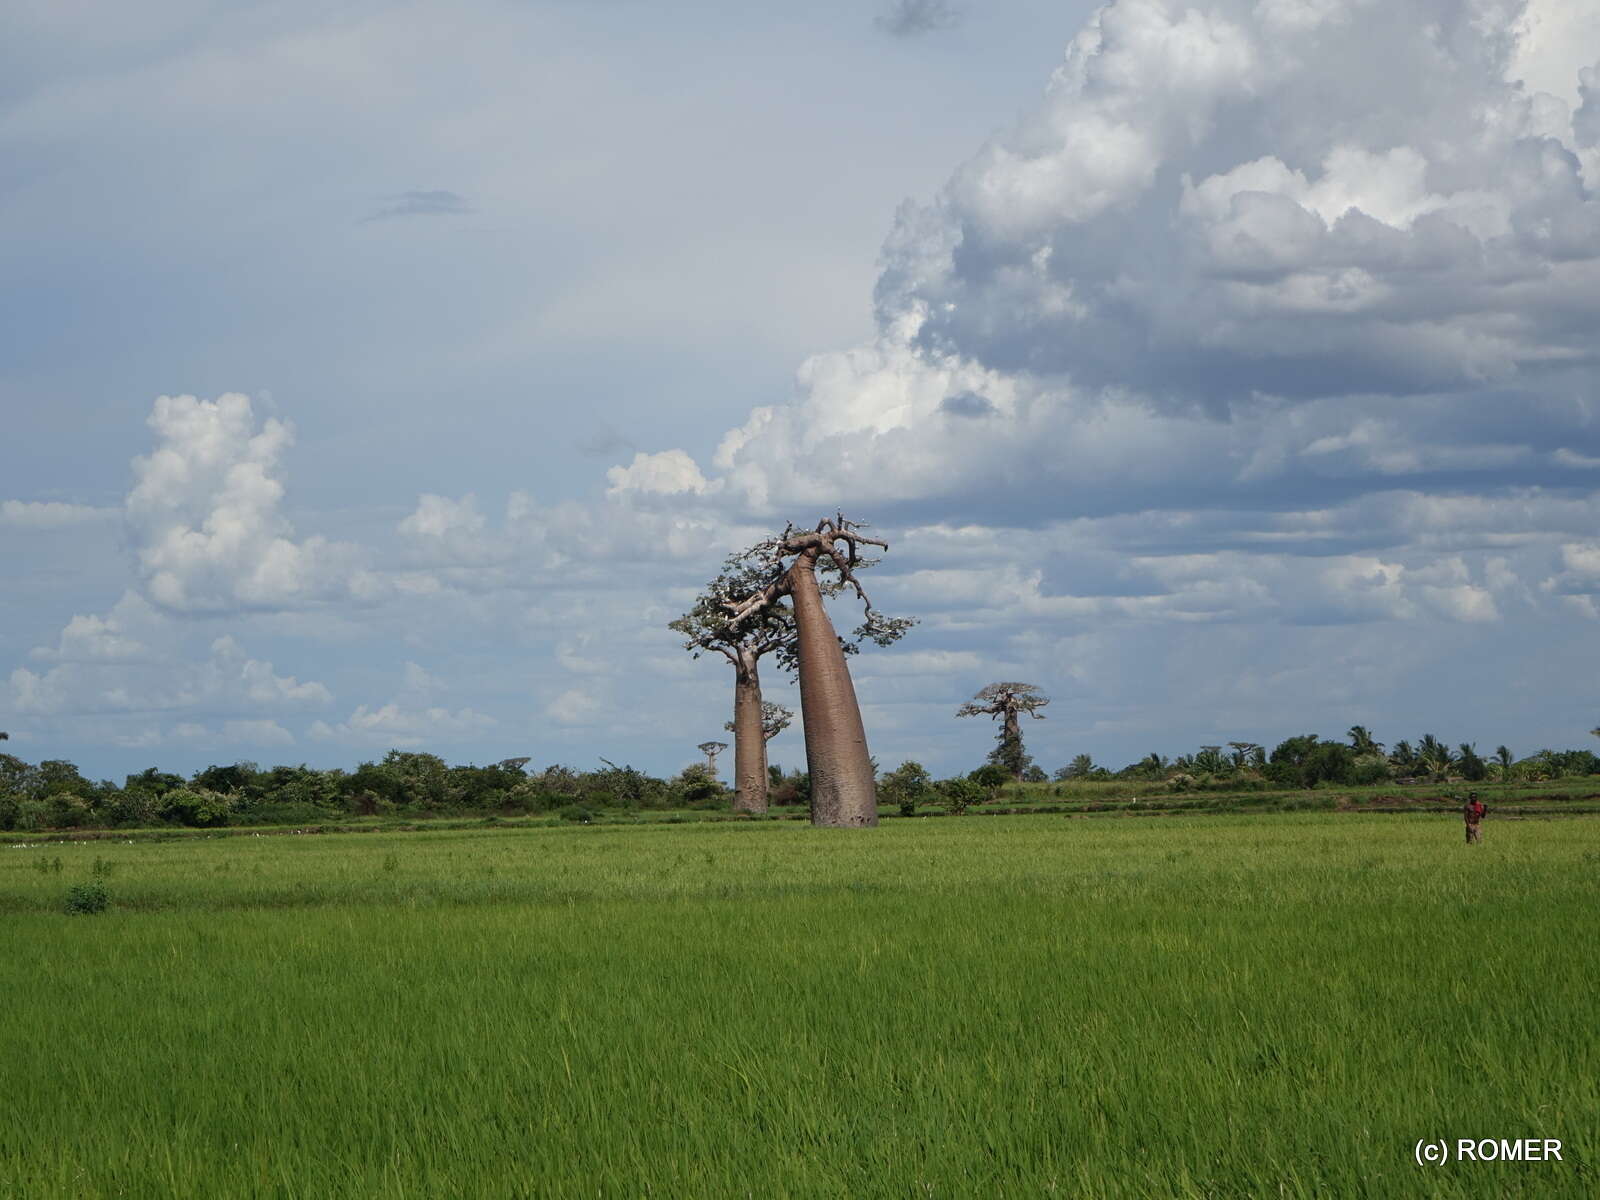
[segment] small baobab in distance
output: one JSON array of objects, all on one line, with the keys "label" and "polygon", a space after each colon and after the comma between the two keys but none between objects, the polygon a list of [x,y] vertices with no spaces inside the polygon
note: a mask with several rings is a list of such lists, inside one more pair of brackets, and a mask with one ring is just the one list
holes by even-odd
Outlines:
[{"label": "small baobab in distance", "polygon": [[716,760],[719,754],[727,748],[727,744],[717,741],[708,741],[699,744],[697,748],[706,758],[706,765],[712,780],[717,778]]},{"label": "small baobab in distance", "polygon": [[864,606],[864,619],[853,638],[887,646],[903,636],[915,619],[886,617],[874,609],[855,572],[875,562],[861,556],[864,545],[887,550],[887,542],[861,533],[866,526],[837,514],[807,531],[788,525],[784,533],[753,548],[768,564],[769,581],[742,598],[724,603],[734,625],[761,619],[763,614],[786,598],[791,602],[795,627],[795,663],[798,671],[807,762],[811,785],[811,817],[813,825],[835,827],[873,826],[877,821],[875,777],[857,699],[846,661],[845,643],[837,636],[823,601],[825,586],[817,579],[819,568],[834,577],[825,589],[835,593],[849,586]]},{"label": "small baobab in distance", "polygon": [[1003,768],[1015,779],[1021,779],[1029,761],[1023,746],[1019,716],[1023,712],[1036,719],[1044,719],[1038,710],[1051,702],[1036,685],[1018,682],[995,682],[984,687],[958,709],[957,717],[988,715],[1002,721],[995,748],[988,757],[988,761]]}]

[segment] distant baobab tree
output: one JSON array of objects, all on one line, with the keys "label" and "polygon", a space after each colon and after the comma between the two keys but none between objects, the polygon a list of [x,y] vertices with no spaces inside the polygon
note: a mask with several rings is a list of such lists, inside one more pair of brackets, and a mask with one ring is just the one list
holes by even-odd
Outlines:
[{"label": "distant baobab tree", "polygon": [[[772,702],[763,700],[761,704],[761,732],[763,744],[771,740],[792,724],[794,712],[786,706]],[[734,732],[734,722],[730,721],[725,724],[727,731]]]},{"label": "distant baobab tree", "polygon": [[716,766],[716,758],[723,750],[727,749],[727,744],[715,741],[702,742],[697,748],[706,756],[708,770],[713,779],[717,777]]},{"label": "distant baobab tree", "polygon": [[989,761],[1002,767],[1016,779],[1020,779],[1028,764],[1020,729],[1019,714],[1024,713],[1036,719],[1044,719],[1037,710],[1049,704],[1049,698],[1035,685],[1017,682],[996,682],[984,687],[958,709],[957,717],[989,715],[1003,721],[995,749],[989,754]]},{"label": "distant baobab tree", "polygon": [[[786,597],[791,602],[795,629],[795,663],[798,670],[811,797],[811,822],[818,826],[871,826],[877,824],[875,772],[867,746],[860,710],[846,662],[846,646],[837,635],[823,603],[823,595],[851,587],[864,606],[864,622],[853,633],[854,640],[889,645],[904,635],[915,619],[885,617],[876,611],[856,577],[856,571],[871,564],[861,554],[863,545],[887,549],[887,542],[860,534],[865,525],[837,515],[821,520],[814,530],[797,530],[791,523],[782,534],[753,548],[768,563],[769,581],[747,595],[724,603],[734,626],[760,620]],[[835,578],[819,583],[818,565]]]},{"label": "distant baobab tree", "polygon": [[1230,758],[1235,767],[1242,770],[1254,766],[1261,766],[1265,760],[1265,753],[1263,747],[1255,743],[1246,741],[1232,741],[1227,744],[1232,751]]}]

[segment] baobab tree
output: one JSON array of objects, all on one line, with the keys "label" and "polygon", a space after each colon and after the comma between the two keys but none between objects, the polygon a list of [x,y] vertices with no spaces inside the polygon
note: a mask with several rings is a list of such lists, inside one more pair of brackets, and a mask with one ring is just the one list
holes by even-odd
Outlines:
[{"label": "baobab tree", "polygon": [[1028,764],[1020,729],[1019,714],[1025,713],[1036,719],[1045,719],[1036,711],[1051,702],[1036,685],[1017,682],[995,682],[981,689],[957,710],[957,717],[989,715],[1003,722],[995,749],[990,753],[988,761],[1002,767],[1019,781]]},{"label": "baobab tree", "polygon": [[[904,635],[915,619],[886,617],[875,611],[855,572],[871,564],[861,553],[863,545],[887,549],[887,542],[860,533],[866,526],[837,514],[820,521],[814,530],[798,530],[790,523],[782,534],[753,548],[768,563],[769,579],[763,586],[724,604],[734,627],[760,620],[784,599],[790,600],[795,628],[794,659],[799,678],[803,725],[811,787],[811,815],[813,826],[875,826],[877,822],[875,773],[867,745],[860,710],[846,662],[846,644],[837,636],[822,599],[849,586],[864,605],[864,621],[853,633],[854,641],[889,645]],[[834,578],[819,583],[819,567]]]},{"label": "baobab tree", "polygon": [[1263,747],[1256,743],[1245,741],[1234,741],[1227,743],[1232,751],[1231,760],[1235,767],[1242,770],[1251,767],[1259,767],[1265,764],[1265,752]]},{"label": "baobab tree", "polygon": [[[793,714],[792,710],[783,705],[764,700],[761,704],[761,731],[763,743],[768,742],[792,724]],[[725,724],[725,728],[732,733],[735,729],[734,722],[730,721]]]},{"label": "baobab tree", "polygon": [[708,770],[712,778],[716,779],[716,758],[723,750],[727,749],[727,744],[715,741],[708,741],[699,744],[697,748],[706,756]]},{"label": "baobab tree", "polygon": [[762,697],[758,663],[765,656],[776,652],[781,666],[794,669],[797,630],[792,608],[778,603],[736,625],[727,607],[730,601],[742,600],[768,583],[773,572],[763,552],[757,547],[729,556],[721,573],[702,591],[689,611],[668,626],[685,637],[685,647],[697,658],[706,651],[722,654],[735,669],[734,719],[725,726],[734,734],[734,810],[764,814],[768,808],[768,776],[765,743],[783,727],[767,732],[768,705]]}]

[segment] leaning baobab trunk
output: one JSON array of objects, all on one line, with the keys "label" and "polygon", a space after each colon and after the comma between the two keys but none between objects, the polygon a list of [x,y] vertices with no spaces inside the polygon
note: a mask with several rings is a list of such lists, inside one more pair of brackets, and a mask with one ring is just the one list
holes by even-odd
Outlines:
[{"label": "leaning baobab trunk", "polygon": [[807,551],[797,556],[788,573],[798,629],[801,709],[811,786],[812,823],[821,826],[869,826],[877,824],[875,778],[858,703],[842,649],[824,605],[815,575],[817,553]]},{"label": "leaning baobab trunk", "polygon": [[[826,611],[816,575],[819,561],[825,558],[839,577],[839,587],[849,584],[866,605],[866,620],[856,634],[886,645],[902,636],[912,621],[884,618],[874,612],[854,573],[862,544],[886,548],[888,543],[859,534],[859,525],[838,515],[820,522],[815,531],[800,532],[791,527],[764,547],[780,575],[739,602],[725,604],[735,625],[771,610],[782,596],[792,599],[796,636],[796,652],[811,791],[811,823],[820,826],[861,827],[877,824],[875,780],[859,708],[841,644]],[[785,570],[784,558],[793,558]]]}]

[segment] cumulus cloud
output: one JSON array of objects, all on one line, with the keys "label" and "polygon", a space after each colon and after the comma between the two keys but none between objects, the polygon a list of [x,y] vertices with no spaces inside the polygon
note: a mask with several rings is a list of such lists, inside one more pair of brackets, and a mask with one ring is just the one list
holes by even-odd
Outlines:
[{"label": "cumulus cloud", "polygon": [[135,485],[126,500],[126,520],[135,545],[142,587],[154,604],[180,613],[291,608],[354,593],[371,582],[358,566],[356,549],[314,536],[299,541],[282,509],[285,487],[279,476],[281,457],[292,441],[291,427],[271,417],[257,425],[249,397],[232,392],[210,402],[190,396],[162,396],[156,400],[148,423],[158,438],[155,451],[134,460]]},{"label": "cumulus cloud", "polygon": [[10,673],[5,700],[20,714],[79,716],[95,714],[206,710],[248,714],[320,707],[332,701],[331,693],[323,683],[278,673],[272,662],[250,656],[231,635],[212,638],[203,658],[185,658],[182,632],[140,597],[129,592],[106,617],[75,615],[63,630],[55,646],[42,648],[33,655],[56,664],[39,673],[21,666]]},{"label": "cumulus cloud", "polygon": [[703,495],[710,486],[693,459],[682,450],[674,449],[652,454],[637,453],[628,467],[615,466],[608,470],[609,492],[613,494],[632,492],[671,495],[686,494]]},{"label": "cumulus cloud", "polygon": [[[720,444],[709,480],[681,451],[642,456],[612,473],[613,489],[713,495],[722,482],[756,511],[846,495],[967,505],[999,494],[1034,520],[1110,503],[1140,508],[1189,483],[1193,491],[1289,485],[1300,472],[1338,479],[1478,472],[1525,480],[1559,448],[1569,464],[1597,446],[1586,412],[1570,403],[1596,376],[1591,332],[1600,316],[1600,207],[1582,157],[1599,104],[1586,74],[1576,110],[1511,78],[1518,43],[1503,31],[1524,6],[1489,0],[1426,0],[1419,8],[1348,0],[1116,0],[1075,39],[1038,107],[959,168],[933,202],[904,206],[886,242],[873,344],[815,356],[800,369],[794,403],[758,409]],[[1515,432],[1515,411],[1537,412],[1545,446]]]}]

